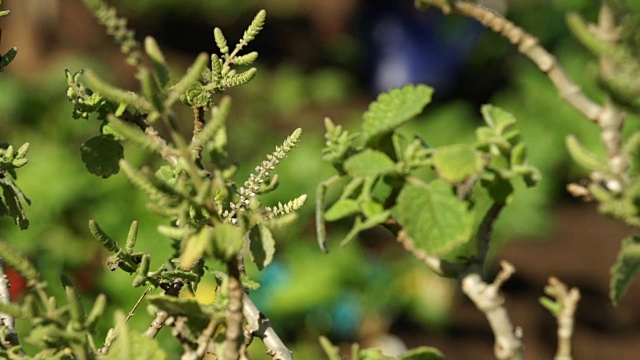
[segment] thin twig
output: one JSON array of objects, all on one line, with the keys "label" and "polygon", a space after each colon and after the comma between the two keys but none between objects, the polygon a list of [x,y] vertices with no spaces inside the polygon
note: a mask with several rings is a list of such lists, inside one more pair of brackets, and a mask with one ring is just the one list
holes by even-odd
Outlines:
[{"label": "thin twig", "polygon": [[147,287],[143,293],[141,295],[131,310],[128,314],[125,320],[125,323],[128,322],[131,317],[134,316],[135,311],[140,304],[141,302],[150,290],[152,288],[148,287]]},{"label": "thin twig", "polygon": [[478,309],[484,313],[489,323],[495,338],[494,353],[496,358],[500,360],[518,360],[524,358],[522,353],[523,347],[520,335],[520,329],[515,331],[507,311],[504,305],[505,300],[500,291],[501,285],[511,276],[514,271],[513,266],[505,261],[501,261],[502,269],[498,274],[493,283],[487,284],[478,272],[472,272],[464,276],[461,282],[463,292],[472,300]]},{"label": "thin twig", "polygon": [[[118,335],[115,329],[112,328],[108,333],[104,343],[103,347],[96,352],[106,354],[109,350]],[[125,319],[126,324],[133,315],[134,315],[135,311],[143,299],[147,294],[150,290],[150,287],[147,287],[141,295],[130,311]]]},{"label": "thin twig", "polygon": [[478,228],[477,236],[477,244],[478,248],[477,257],[479,264],[483,267],[490,247],[491,236],[493,231],[493,226],[505,204],[504,202],[494,202],[488,210]]},{"label": "thin twig", "polygon": [[[156,313],[155,319],[151,323],[149,327],[144,333],[144,335],[150,338],[155,338],[166,322],[169,318],[169,314],[166,312],[161,310]],[[176,280],[176,281],[165,288],[165,295],[173,296],[178,297],[184,284],[180,280]]]},{"label": "thin twig", "polygon": [[430,255],[415,246],[413,239],[408,235],[404,229],[401,229],[398,233],[396,237],[397,240],[405,249],[407,251],[414,255],[417,259],[425,264],[430,269],[435,273],[439,275],[444,276],[444,272],[442,268],[442,260],[436,256]]},{"label": "thin twig", "polygon": [[179,341],[182,346],[183,350],[183,354],[180,360],[195,359],[195,351],[192,349],[197,346],[189,337],[184,335],[188,332],[188,328],[187,324],[188,320],[186,316],[177,316],[171,324],[172,335],[175,339]]},{"label": "thin twig", "polygon": [[600,105],[586,96],[578,85],[572,80],[568,76],[552,54],[539,44],[539,40],[511,22],[495,11],[472,2],[457,0],[448,2],[440,0],[422,0],[422,2],[439,7],[446,13],[450,12],[477,20],[490,29],[506,38],[512,44],[517,46],[518,51],[535,63],[538,68],[547,75],[560,94],[560,97],[593,122],[599,123],[603,110]]},{"label": "thin twig", "polygon": [[[437,6],[445,13],[453,13],[475,19],[493,31],[501,35],[517,47],[518,51],[531,60],[541,71],[547,75],[560,94],[560,97],[591,121],[599,125],[603,144],[607,152],[610,171],[616,178],[616,183],[609,181],[607,187],[616,192],[620,191],[627,179],[625,173],[629,165],[629,160],[623,154],[621,142],[621,131],[626,116],[608,99],[603,106],[599,104],[585,95],[582,90],[565,72],[555,57],[539,44],[539,40],[511,22],[495,11],[472,2],[457,0],[452,1],[432,0],[420,0],[424,3]],[[618,28],[615,23],[614,14],[604,1],[600,9],[598,26],[594,28],[593,32],[603,40],[613,42],[617,40]],[[601,56],[600,63],[600,70],[604,77],[614,71],[616,67],[607,59]]]},{"label": "thin twig", "polygon": [[211,340],[216,329],[220,323],[219,319],[215,318],[212,318],[209,323],[207,327],[201,334],[198,338],[197,343],[198,343],[198,347],[196,351],[196,357],[201,360],[205,355],[209,346]]}]

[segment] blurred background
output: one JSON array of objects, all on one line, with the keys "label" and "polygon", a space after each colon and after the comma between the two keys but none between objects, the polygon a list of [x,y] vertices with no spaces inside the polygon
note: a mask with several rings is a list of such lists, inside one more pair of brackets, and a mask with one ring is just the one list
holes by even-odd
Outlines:
[{"label": "blurred background", "polygon": [[[313,219],[314,191],[317,183],[331,175],[330,165],[319,160],[324,141],[322,119],[327,116],[349,129],[355,129],[368,104],[380,92],[409,83],[425,83],[435,88],[435,100],[416,121],[406,126],[406,133],[416,133],[433,146],[473,140],[475,126],[480,125],[479,105],[490,102],[516,115],[532,161],[544,173],[544,181],[535,189],[521,189],[497,225],[494,258],[511,260],[518,272],[504,287],[514,323],[523,327],[527,358],[550,358],[555,351],[555,320],[536,303],[550,274],[583,291],[577,317],[574,357],[584,359],[631,359],[640,352],[640,287],[636,284],[617,309],[608,300],[609,267],[614,263],[620,240],[633,231],[598,215],[595,206],[568,197],[564,185],[587,175],[571,163],[563,146],[566,134],[574,133],[593,150],[602,152],[597,128],[560,100],[547,78],[508,43],[472,21],[443,15],[434,9],[418,13],[410,0],[269,0],[112,0],[120,15],[127,17],[139,41],[148,35],[155,37],[178,75],[201,52],[216,52],[212,29],[219,26],[233,45],[259,9],[267,9],[267,26],[247,50],[259,52],[258,76],[248,85],[233,91],[233,105],[229,126],[230,154],[242,166],[238,179],[243,179],[263,157],[297,127],[303,127],[302,144],[279,166],[280,189],[263,200],[267,205],[288,200],[304,192],[310,196],[295,227],[278,235],[276,261],[261,272],[250,269],[262,287],[250,295],[301,360],[321,358],[317,336],[326,334],[338,345],[358,341],[364,346],[407,347],[426,345],[439,347],[450,359],[492,359],[493,339],[485,319],[456,289],[454,282],[434,276],[381,231],[369,231],[345,249],[337,246],[350,223],[329,224],[330,253],[324,256],[317,247]],[[152,266],[158,266],[170,252],[169,243],[154,231],[160,220],[145,210],[146,200],[120,174],[104,180],[88,173],[80,158],[79,145],[98,133],[99,122],[71,119],[71,105],[66,99],[64,70],[92,69],[119,86],[136,90],[134,71],[80,0],[6,0],[3,5],[13,13],[2,20],[2,53],[12,46],[20,48],[17,58],[0,77],[0,140],[16,145],[31,142],[29,164],[20,170],[18,183],[33,203],[26,210],[32,226],[21,232],[7,219],[0,219],[0,238],[31,257],[55,291],[62,294],[59,273],[70,274],[85,297],[88,308],[97,294],[105,291],[113,308],[131,309],[144,289],[130,287],[132,278],[121,272],[108,273],[104,265],[106,254],[88,233],[87,220],[96,219],[113,238],[124,241],[131,220],[139,220],[139,248],[153,253]],[[597,3],[589,0],[554,1],[486,1],[542,41],[589,96],[602,99],[593,79],[598,67],[568,34],[563,17],[568,10],[578,11],[591,20],[596,19]],[[152,318],[141,308],[131,320],[132,327],[144,330]],[[214,283],[208,278],[195,296],[205,303]],[[146,155],[125,147],[125,155],[138,165],[146,160]],[[251,347],[255,359],[269,359],[258,341]],[[103,334],[113,319],[109,313],[103,321]],[[638,119],[630,119],[628,131],[638,129]],[[19,279],[13,279],[15,296],[20,296]],[[166,351],[179,351],[168,341]]]}]

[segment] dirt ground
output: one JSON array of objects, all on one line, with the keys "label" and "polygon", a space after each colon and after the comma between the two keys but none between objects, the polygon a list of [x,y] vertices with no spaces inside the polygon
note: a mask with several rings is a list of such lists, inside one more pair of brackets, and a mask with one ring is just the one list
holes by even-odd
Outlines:
[{"label": "dirt ground", "polygon": [[[516,273],[505,286],[506,304],[515,325],[523,329],[526,359],[553,359],[556,347],[556,328],[555,319],[537,303],[549,276],[554,275],[570,286],[577,286],[582,293],[577,313],[574,338],[574,359],[588,360],[607,359],[631,360],[640,358],[640,280],[634,283],[620,305],[615,308],[608,299],[610,269],[616,258],[621,239],[632,234],[633,230],[615,221],[599,215],[595,206],[588,204],[573,204],[557,207],[557,231],[548,241],[533,240],[512,242],[500,257],[515,265]],[[456,311],[452,326],[447,333],[405,338],[409,347],[428,345],[438,347],[449,360],[493,359],[493,338],[485,318],[469,300],[464,300]]]}]

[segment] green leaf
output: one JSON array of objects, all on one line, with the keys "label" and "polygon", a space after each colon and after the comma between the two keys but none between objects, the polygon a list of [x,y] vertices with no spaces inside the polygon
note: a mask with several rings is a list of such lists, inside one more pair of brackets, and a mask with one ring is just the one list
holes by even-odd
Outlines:
[{"label": "green leaf", "polygon": [[372,228],[385,222],[391,215],[391,211],[386,210],[375,214],[369,217],[366,217],[364,221],[363,221],[361,216],[356,217],[356,219],[351,229],[348,234],[344,237],[340,243],[340,246],[343,247],[347,245],[356,238],[359,233],[365,230]]},{"label": "green leaf", "polygon": [[569,152],[573,160],[580,166],[590,171],[597,171],[608,172],[608,167],[607,163],[604,159],[599,157],[588,150],[581,144],[575,136],[569,135],[566,139],[566,145]]},{"label": "green leaf", "polygon": [[3,71],[5,67],[7,67],[14,59],[17,54],[17,50],[18,51],[16,47],[12,47],[8,52],[0,56],[0,71]]},{"label": "green leaf", "polygon": [[381,204],[375,200],[371,199],[366,199],[368,200],[361,201],[360,205],[362,213],[369,218],[377,215],[381,213],[385,210],[382,204]]},{"label": "green leaf", "polygon": [[134,108],[146,110],[151,110],[152,108],[151,104],[144,98],[133,92],[118,88],[109,84],[103,80],[96,74],[89,70],[85,72],[84,77],[89,87],[104,97],[111,99],[118,103],[124,103],[134,107]]},{"label": "green leaf", "polygon": [[358,356],[357,360],[394,360],[394,358],[393,357],[385,356],[380,349],[374,348],[367,348],[369,349],[360,350]]},{"label": "green leaf", "polygon": [[331,343],[326,337],[322,336],[321,336],[319,340],[322,348],[328,358],[328,360],[342,360],[342,357],[340,356],[340,352],[339,348]]},{"label": "green leaf", "polygon": [[98,135],[84,142],[80,148],[82,160],[90,173],[106,178],[119,172],[119,161],[124,158],[124,149],[120,143],[110,136]]},{"label": "green leaf", "polygon": [[382,135],[395,129],[422,112],[423,108],[430,102],[433,89],[425,85],[408,85],[399,89],[394,89],[386,93],[379,95],[376,101],[371,104],[363,116],[362,133],[362,142],[366,144],[370,144],[374,142]]},{"label": "green leaf", "polygon": [[327,221],[335,221],[348,216],[358,213],[361,210],[357,201],[353,199],[340,199],[335,203],[325,212],[324,216]]},{"label": "green leaf", "polygon": [[213,307],[201,304],[194,298],[183,298],[165,295],[147,295],[147,301],[159,309],[175,315],[183,315],[189,318],[209,319],[215,314],[215,310]]},{"label": "green leaf", "polygon": [[267,227],[261,224],[257,224],[251,229],[249,234],[251,255],[253,260],[260,270],[264,269],[273,259],[275,252],[275,241],[271,232]]},{"label": "green leaf", "polygon": [[154,71],[156,77],[161,88],[165,88],[169,81],[169,71],[163,54],[160,48],[154,38],[150,37],[146,37],[144,42],[145,50],[149,58],[150,63]]},{"label": "green leaf", "polygon": [[539,298],[539,303],[550,312],[554,315],[556,315],[560,313],[562,309],[563,306],[561,302],[555,300],[545,296],[543,296]]},{"label": "green leaf", "polygon": [[122,313],[118,313],[117,328],[116,326],[117,336],[114,342],[105,358],[107,360],[135,359],[138,360],[163,360],[168,357],[160,347],[157,341],[146,336],[136,331],[130,330],[126,324]]},{"label": "green leaf", "polygon": [[623,240],[621,249],[618,255],[618,258],[611,270],[612,274],[610,288],[610,297],[613,303],[617,305],[626,292],[633,281],[640,271],[640,236],[630,236]]},{"label": "green leaf", "polygon": [[192,65],[187,71],[185,75],[175,84],[171,88],[170,92],[165,100],[165,108],[169,107],[195,83],[200,77],[206,68],[209,58],[207,54],[201,52]]},{"label": "green leaf", "polygon": [[515,125],[516,121],[515,117],[510,113],[498,107],[491,105],[487,104],[482,106],[481,110],[484,119],[486,123],[500,135],[503,135],[507,129]]},{"label": "green leaf", "polygon": [[109,114],[108,119],[110,127],[127,140],[134,142],[139,146],[154,152],[159,153],[163,152],[163,146],[160,141],[157,141],[147,135],[138,128],[128,123],[126,123],[113,115]]},{"label": "green leaf", "polygon": [[239,56],[234,57],[231,62],[234,64],[239,65],[249,65],[253,63],[258,57],[258,53],[254,51],[245,55]]},{"label": "green leaf", "polygon": [[395,164],[388,156],[381,152],[375,150],[367,149],[352,156],[345,161],[344,166],[345,171],[350,175],[355,177],[376,176],[392,173],[395,169]]},{"label": "green leaf", "polygon": [[198,233],[188,238],[182,251],[180,258],[180,263],[182,268],[189,269],[203,256],[213,238],[213,230],[209,227],[203,227]]},{"label": "green leaf", "polygon": [[244,244],[243,236],[240,230],[231,224],[227,223],[223,223],[213,228],[213,240],[210,242],[208,250],[210,254],[216,258],[224,261],[228,261],[234,258],[241,250]]},{"label": "green leaf", "polygon": [[164,111],[162,99],[163,95],[156,81],[153,77],[149,70],[145,68],[141,68],[138,72],[136,76],[140,82],[142,94],[150,103],[156,111],[160,113],[164,113]]},{"label": "green leaf", "polygon": [[484,162],[481,155],[470,145],[457,144],[437,148],[433,155],[433,164],[440,178],[450,183],[459,183],[476,174],[482,171],[484,166]]},{"label": "green leaf", "polygon": [[444,354],[439,350],[437,348],[425,346],[423,346],[410,350],[404,353],[398,360],[444,360],[445,358]]},{"label": "green leaf", "polygon": [[204,89],[203,85],[199,82],[194,82],[181,98],[184,103],[192,107],[208,107],[211,102],[211,96],[209,92]]},{"label": "green leaf", "polygon": [[226,39],[223,34],[221,29],[217,28],[214,28],[214,38],[215,42],[222,54],[228,54],[229,50]]},{"label": "green leaf", "polygon": [[459,199],[451,190],[451,186],[440,180],[436,180],[425,186],[408,185],[403,188],[397,200],[397,204],[392,213],[414,241],[417,247],[431,254],[441,255],[470,240],[472,233],[473,222],[474,218],[472,213],[468,210],[465,202]]}]

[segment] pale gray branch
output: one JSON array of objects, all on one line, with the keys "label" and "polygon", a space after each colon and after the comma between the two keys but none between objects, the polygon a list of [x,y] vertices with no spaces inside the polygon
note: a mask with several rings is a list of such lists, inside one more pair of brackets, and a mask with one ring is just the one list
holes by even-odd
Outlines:
[{"label": "pale gray branch", "polygon": [[293,360],[293,353],[284,344],[272,327],[268,318],[262,313],[258,309],[248,296],[243,296],[243,313],[247,321],[249,331],[255,336],[262,340],[267,350],[267,353],[271,356],[273,360]]},{"label": "pale gray branch", "polygon": [[498,274],[493,283],[489,284],[483,281],[479,273],[470,273],[463,277],[461,283],[463,292],[472,300],[478,309],[484,313],[489,323],[495,338],[494,353],[497,359],[502,360],[518,360],[523,359],[523,347],[519,332],[519,330],[515,330],[512,324],[508,313],[504,305],[505,300],[503,296],[500,292],[500,287],[511,275],[514,271],[513,266],[505,261],[501,261],[502,269]]},{"label": "pale gray branch", "polygon": [[543,72],[547,75],[560,94],[560,97],[593,122],[599,123],[603,111],[602,106],[586,96],[578,85],[570,78],[559,64],[554,56],[539,44],[539,40],[511,22],[495,11],[472,2],[455,0],[450,2],[439,0],[422,0],[422,2],[439,7],[446,13],[450,12],[475,19],[491,30],[503,36],[511,43],[517,47],[518,51],[528,58]]}]

